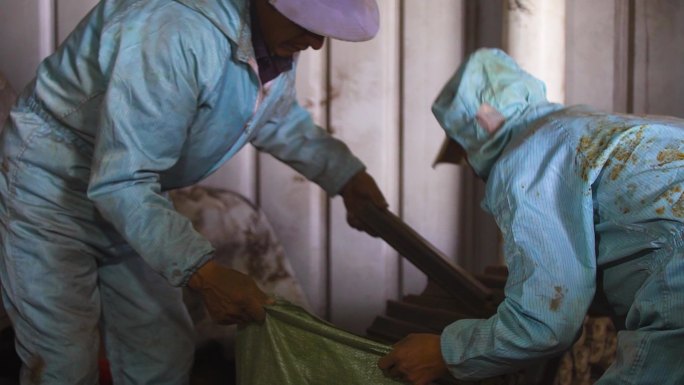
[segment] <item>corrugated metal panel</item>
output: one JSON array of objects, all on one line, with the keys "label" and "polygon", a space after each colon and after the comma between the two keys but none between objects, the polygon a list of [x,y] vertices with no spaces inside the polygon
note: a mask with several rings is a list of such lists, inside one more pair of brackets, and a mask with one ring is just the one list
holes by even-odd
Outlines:
[{"label": "corrugated metal panel", "polygon": [[[457,260],[460,266],[469,271],[477,273],[483,272],[484,268],[488,266],[503,263],[502,252],[500,245],[500,236],[497,225],[491,215],[485,213],[480,204],[485,192],[485,183],[476,176],[468,166],[462,166],[462,171],[459,190],[461,195],[461,205],[458,213],[459,223]],[[510,0],[465,0],[465,16],[463,21],[465,28],[465,50],[468,55],[480,47],[501,48],[503,39],[503,21],[504,7]]]},{"label": "corrugated metal panel", "polygon": [[246,146],[240,152],[213,174],[200,183],[203,185],[227,189],[238,193],[242,195],[253,202],[257,203],[258,195],[257,189],[258,183],[258,168],[257,161],[258,159],[257,152],[252,146]]},{"label": "corrugated metal panel", "polygon": [[34,77],[36,69],[41,60],[54,50],[54,9],[52,0],[3,0],[0,4],[0,62],[0,68],[12,85],[15,90],[20,91]]},{"label": "corrugated metal panel", "polygon": [[57,42],[61,43],[75,27],[78,23],[98,2],[97,0],[55,0],[56,16],[56,26],[55,30]]},{"label": "corrugated metal panel", "polygon": [[566,85],[566,104],[586,104],[607,111],[615,110],[616,89],[615,85],[617,64],[615,60],[623,60],[616,55],[616,41],[618,30],[618,21],[616,3],[622,0],[614,0],[597,2],[590,0],[575,0],[567,3],[567,26]]},{"label": "corrugated metal panel", "polygon": [[[443,131],[431,113],[431,105],[442,87],[455,71],[464,56],[464,31],[463,22],[464,2],[460,0],[432,0],[428,2],[404,1],[402,12],[402,44],[401,135],[401,200],[400,213],[406,222],[447,255],[456,259],[459,227],[460,181],[462,168],[452,165],[443,165],[433,168],[432,164],[445,136]],[[427,281],[424,274],[404,260],[402,264],[401,289],[402,294],[419,293],[424,289]]]},{"label": "corrugated metal panel", "polygon": [[633,106],[635,113],[644,113],[679,116],[684,118],[684,106],[682,102],[684,98],[684,4],[679,0],[654,0],[650,1],[635,1],[634,34],[634,75]]},{"label": "corrugated metal panel", "polygon": [[[312,308],[319,316],[326,316],[328,292],[327,223],[328,200],[324,191],[269,155],[260,155],[259,192],[261,206],[274,226],[300,283],[310,302]],[[301,54],[298,65],[297,93],[300,104],[310,111],[316,123],[325,128],[327,119],[327,45],[320,51],[306,51]]]},{"label": "corrugated metal panel", "polygon": [[566,4],[565,0],[522,0],[518,1],[507,1],[504,10],[504,47],[511,56],[516,59],[522,68],[545,82],[547,89],[547,96],[550,101],[563,103],[565,95],[565,60]]},{"label": "corrugated metal panel", "polygon": [[[331,89],[330,130],[349,145],[352,150],[366,163],[369,173],[374,176],[392,208],[398,208],[399,141],[399,9],[395,0],[380,0],[381,29],[377,37],[369,42],[357,43],[331,41]],[[330,295],[331,321],[352,331],[360,332],[369,326],[374,316],[384,311],[385,300],[399,296],[398,273],[399,260],[397,254],[382,242],[348,227],[342,201],[338,198],[333,201],[330,224],[330,280],[331,291]]]}]

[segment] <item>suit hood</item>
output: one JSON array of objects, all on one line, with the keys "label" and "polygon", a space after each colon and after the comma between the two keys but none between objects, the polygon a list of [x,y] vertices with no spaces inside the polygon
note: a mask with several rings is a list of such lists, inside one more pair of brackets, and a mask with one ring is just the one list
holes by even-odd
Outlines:
[{"label": "suit hood", "polygon": [[[459,143],[467,153],[468,162],[479,176],[486,179],[492,167],[513,137],[524,131],[536,121],[561,108],[563,106],[547,102],[544,83],[521,69],[516,62],[502,51],[497,49],[481,49],[469,56],[443,88],[432,107],[433,114],[449,137]],[[488,105],[498,111],[505,119],[504,123],[492,133],[481,126],[476,117],[482,105]]]}]

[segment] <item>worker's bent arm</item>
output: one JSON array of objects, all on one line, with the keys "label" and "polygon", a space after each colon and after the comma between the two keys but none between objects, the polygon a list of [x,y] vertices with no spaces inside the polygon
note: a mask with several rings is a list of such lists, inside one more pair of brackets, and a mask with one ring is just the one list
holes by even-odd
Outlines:
[{"label": "worker's bent arm", "polygon": [[221,68],[206,68],[208,62],[199,49],[209,45],[215,33],[207,27],[205,39],[198,39],[197,34],[202,33],[199,22],[192,30],[193,37],[170,22],[154,33],[143,38],[127,35],[126,30],[120,31],[119,44],[110,64],[111,79],[103,99],[99,130],[96,139],[88,195],[101,213],[154,270],[162,274],[173,285],[184,285],[195,270],[210,258],[214,250],[209,242],[193,229],[189,220],[175,211],[171,203],[161,192],[160,173],[171,168],[179,159],[201,96],[208,92],[198,78],[199,73],[205,80],[220,75]]},{"label": "worker's bent arm", "polygon": [[337,195],[344,185],[356,174],[365,168],[362,162],[354,156],[344,143],[328,134],[324,129],[315,125],[312,120],[310,114],[293,99],[289,110],[285,115],[274,120],[261,127],[252,142],[258,149],[269,153],[292,167],[310,180],[318,184],[330,195]]},{"label": "worker's bent arm", "polygon": [[592,199],[588,184],[574,169],[574,149],[566,148],[558,131],[550,131],[551,138],[538,138],[544,133],[537,133],[537,137],[530,139],[519,148],[502,157],[496,165],[488,182],[486,204],[495,216],[503,234],[506,260],[509,270],[504,300],[493,317],[485,320],[461,320],[447,327],[441,337],[442,353],[453,375],[463,379],[479,379],[514,371],[543,357],[549,357],[570,347],[581,328],[584,317],[595,292],[595,260]]}]

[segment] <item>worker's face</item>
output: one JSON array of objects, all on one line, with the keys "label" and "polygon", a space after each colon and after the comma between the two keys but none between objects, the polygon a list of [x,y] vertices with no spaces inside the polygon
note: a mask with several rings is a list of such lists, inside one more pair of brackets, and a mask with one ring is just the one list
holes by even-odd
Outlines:
[{"label": "worker's face", "polygon": [[316,50],[320,49],[323,45],[324,41],[324,37],[313,33],[306,30],[291,21],[281,14],[266,0],[254,0],[257,14],[261,27],[263,38],[271,53],[283,57],[289,57],[299,51],[305,50],[310,47]]}]

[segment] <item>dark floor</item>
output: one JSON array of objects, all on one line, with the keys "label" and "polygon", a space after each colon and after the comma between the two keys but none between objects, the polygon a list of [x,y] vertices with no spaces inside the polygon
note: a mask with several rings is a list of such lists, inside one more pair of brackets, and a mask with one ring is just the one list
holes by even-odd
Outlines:
[{"label": "dark floor", "polygon": [[196,351],[194,365],[191,374],[190,385],[232,385],[236,384],[236,374],[234,361],[225,359],[223,355],[223,348],[218,344],[212,344],[210,343]]},{"label": "dark floor", "polygon": [[[191,374],[190,385],[232,385],[236,384],[235,377],[235,366],[233,361],[225,359],[220,345],[210,343],[195,352],[195,362]],[[19,370],[22,365],[14,349],[14,334],[11,328],[7,328],[0,332],[0,385],[18,385]]]},{"label": "dark floor", "polygon": [[18,378],[19,370],[21,366],[21,363],[14,349],[14,333],[12,328],[6,328],[0,332],[0,385],[14,385],[19,383]]}]

